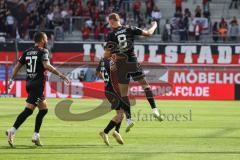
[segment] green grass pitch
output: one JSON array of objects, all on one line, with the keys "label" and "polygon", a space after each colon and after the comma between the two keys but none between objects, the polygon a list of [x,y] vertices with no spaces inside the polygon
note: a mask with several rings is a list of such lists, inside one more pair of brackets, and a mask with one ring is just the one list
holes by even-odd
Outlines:
[{"label": "green grass pitch", "polygon": [[[45,119],[41,131],[41,139],[44,145],[43,147],[35,147],[31,142],[31,138],[33,133],[35,117],[37,111],[35,110],[34,115],[30,117],[18,131],[15,138],[16,149],[10,148],[7,143],[5,134],[5,130],[11,126],[16,118],[17,114],[21,112],[25,104],[25,100],[16,98],[0,98],[0,160],[20,159],[49,160],[57,159],[80,160],[96,160],[100,159],[107,160],[109,159],[114,160],[126,159],[137,160],[227,160],[240,160],[240,105],[238,101],[168,101],[164,100],[156,101],[162,112],[166,114],[168,118],[163,122],[156,121],[150,117],[151,110],[146,100],[138,100],[137,105],[133,107],[134,118],[136,122],[135,126],[129,133],[125,134],[125,128],[126,124],[124,119],[121,133],[126,143],[122,146],[118,145],[110,134],[110,138],[111,148],[104,145],[98,134],[114,114],[114,112],[109,113],[99,118],[88,121],[68,122],[59,120],[55,115],[54,111],[55,105],[63,99],[48,99],[49,113]],[[81,100],[75,100],[71,109],[72,112],[77,113],[84,112],[93,108],[101,102],[100,100],[83,99]]]}]

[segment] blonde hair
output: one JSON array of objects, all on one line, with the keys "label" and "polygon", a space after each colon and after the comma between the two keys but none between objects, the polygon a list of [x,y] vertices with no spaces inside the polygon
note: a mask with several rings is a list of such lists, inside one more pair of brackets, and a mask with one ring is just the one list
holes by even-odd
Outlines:
[{"label": "blonde hair", "polygon": [[120,21],[120,18],[118,14],[116,13],[111,13],[108,18],[110,19],[108,20]]}]

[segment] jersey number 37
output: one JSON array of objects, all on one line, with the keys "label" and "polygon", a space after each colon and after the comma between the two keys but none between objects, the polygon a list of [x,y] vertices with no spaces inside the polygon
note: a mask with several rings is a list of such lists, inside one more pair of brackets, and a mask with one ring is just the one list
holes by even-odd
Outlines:
[{"label": "jersey number 37", "polygon": [[27,72],[31,73],[35,73],[36,69],[37,59],[39,57],[35,56],[27,56],[26,59],[27,63],[26,67],[27,65]]}]

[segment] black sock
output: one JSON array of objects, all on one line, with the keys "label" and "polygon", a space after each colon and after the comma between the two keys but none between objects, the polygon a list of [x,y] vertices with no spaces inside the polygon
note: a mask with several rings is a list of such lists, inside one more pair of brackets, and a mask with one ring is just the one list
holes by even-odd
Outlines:
[{"label": "black sock", "polygon": [[124,110],[125,112],[126,119],[131,119],[131,112],[130,108],[127,108]]},{"label": "black sock", "polygon": [[145,88],[144,90],[146,97],[148,101],[151,106],[152,110],[154,108],[156,108],[156,106],[153,93],[151,89],[149,88]]},{"label": "black sock", "polygon": [[13,126],[15,129],[18,129],[22,124],[33,112],[34,111],[28,108],[25,108],[24,111],[21,112],[18,116]]},{"label": "black sock", "polygon": [[108,134],[110,130],[111,130],[117,125],[116,122],[115,122],[111,120],[107,126],[104,130],[104,133]]},{"label": "black sock", "polygon": [[117,125],[116,123],[115,130],[116,131],[119,133],[119,130],[121,126],[121,122],[120,121]]},{"label": "black sock", "polygon": [[40,127],[41,127],[44,116],[47,114],[48,110],[49,109],[45,109],[43,110],[39,110],[39,111],[36,117],[35,124],[35,132],[38,133],[39,133]]},{"label": "black sock", "polygon": [[128,97],[126,96],[124,97],[122,97],[121,103],[121,107],[122,107],[125,113],[126,117],[126,119],[131,119],[131,115],[130,102]]}]

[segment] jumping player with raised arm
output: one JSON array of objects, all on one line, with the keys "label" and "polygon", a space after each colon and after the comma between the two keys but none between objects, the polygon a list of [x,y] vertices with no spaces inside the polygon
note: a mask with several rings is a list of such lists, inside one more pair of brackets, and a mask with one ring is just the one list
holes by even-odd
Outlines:
[{"label": "jumping player with raised arm", "polygon": [[[115,13],[111,13],[108,17],[108,20],[112,30],[107,37],[107,43],[113,43],[114,48],[115,46],[114,56],[116,60],[116,64],[119,86],[121,97],[125,106],[130,108],[130,105],[128,95],[128,88],[130,80],[130,76],[135,81],[139,82],[143,88],[147,99],[152,109],[153,115],[160,121],[162,121],[161,115],[160,115],[155,103],[154,96],[149,84],[148,83],[145,78],[145,74],[143,73],[141,65],[138,62],[134,52],[134,40],[136,35],[146,36],[151,36],[154,32],[157,27],[157,22],[153,21],[150,28],[146,30],[143,30],[139,28],[131,26],[125,26],[121,25],[119,15]],[[132,120],[127,120],[127,126],[133,126],[134,124]]]},{"label": "jumping player with raised arm", "polygon": [[35,145],[40,146],[42,145],[40,141],[40,136],[39,132],[41,127],[44,116],[48,113],[48,109],[46,100],[44,96],[44,89],[46,78],[46,74],[45,70],[49,71],[63,79],[66,83],[70,83],[67,77],[61,73],[50,64],[49,57],[49,53],[46,47],[48,40],[46,34],[43,32],[37,32],[34,36],[35,45],[24,52],[22,56],[17,63],[13,70],[12,76],[8,83],[9,89],[11,85],[18,72],[24,64],[26,67],[26,89],[28,96],[26,100],[26,104],[25,108],[18,116],[15,122],[11,128],[6,131],[7,136],[9,145],[13,148],[14,144],[13,141],[15,133],[24,122],[33,112],[36,107],[38,107],[39,111],[36,117],[34,135],[33,133],[32,141]]}]

